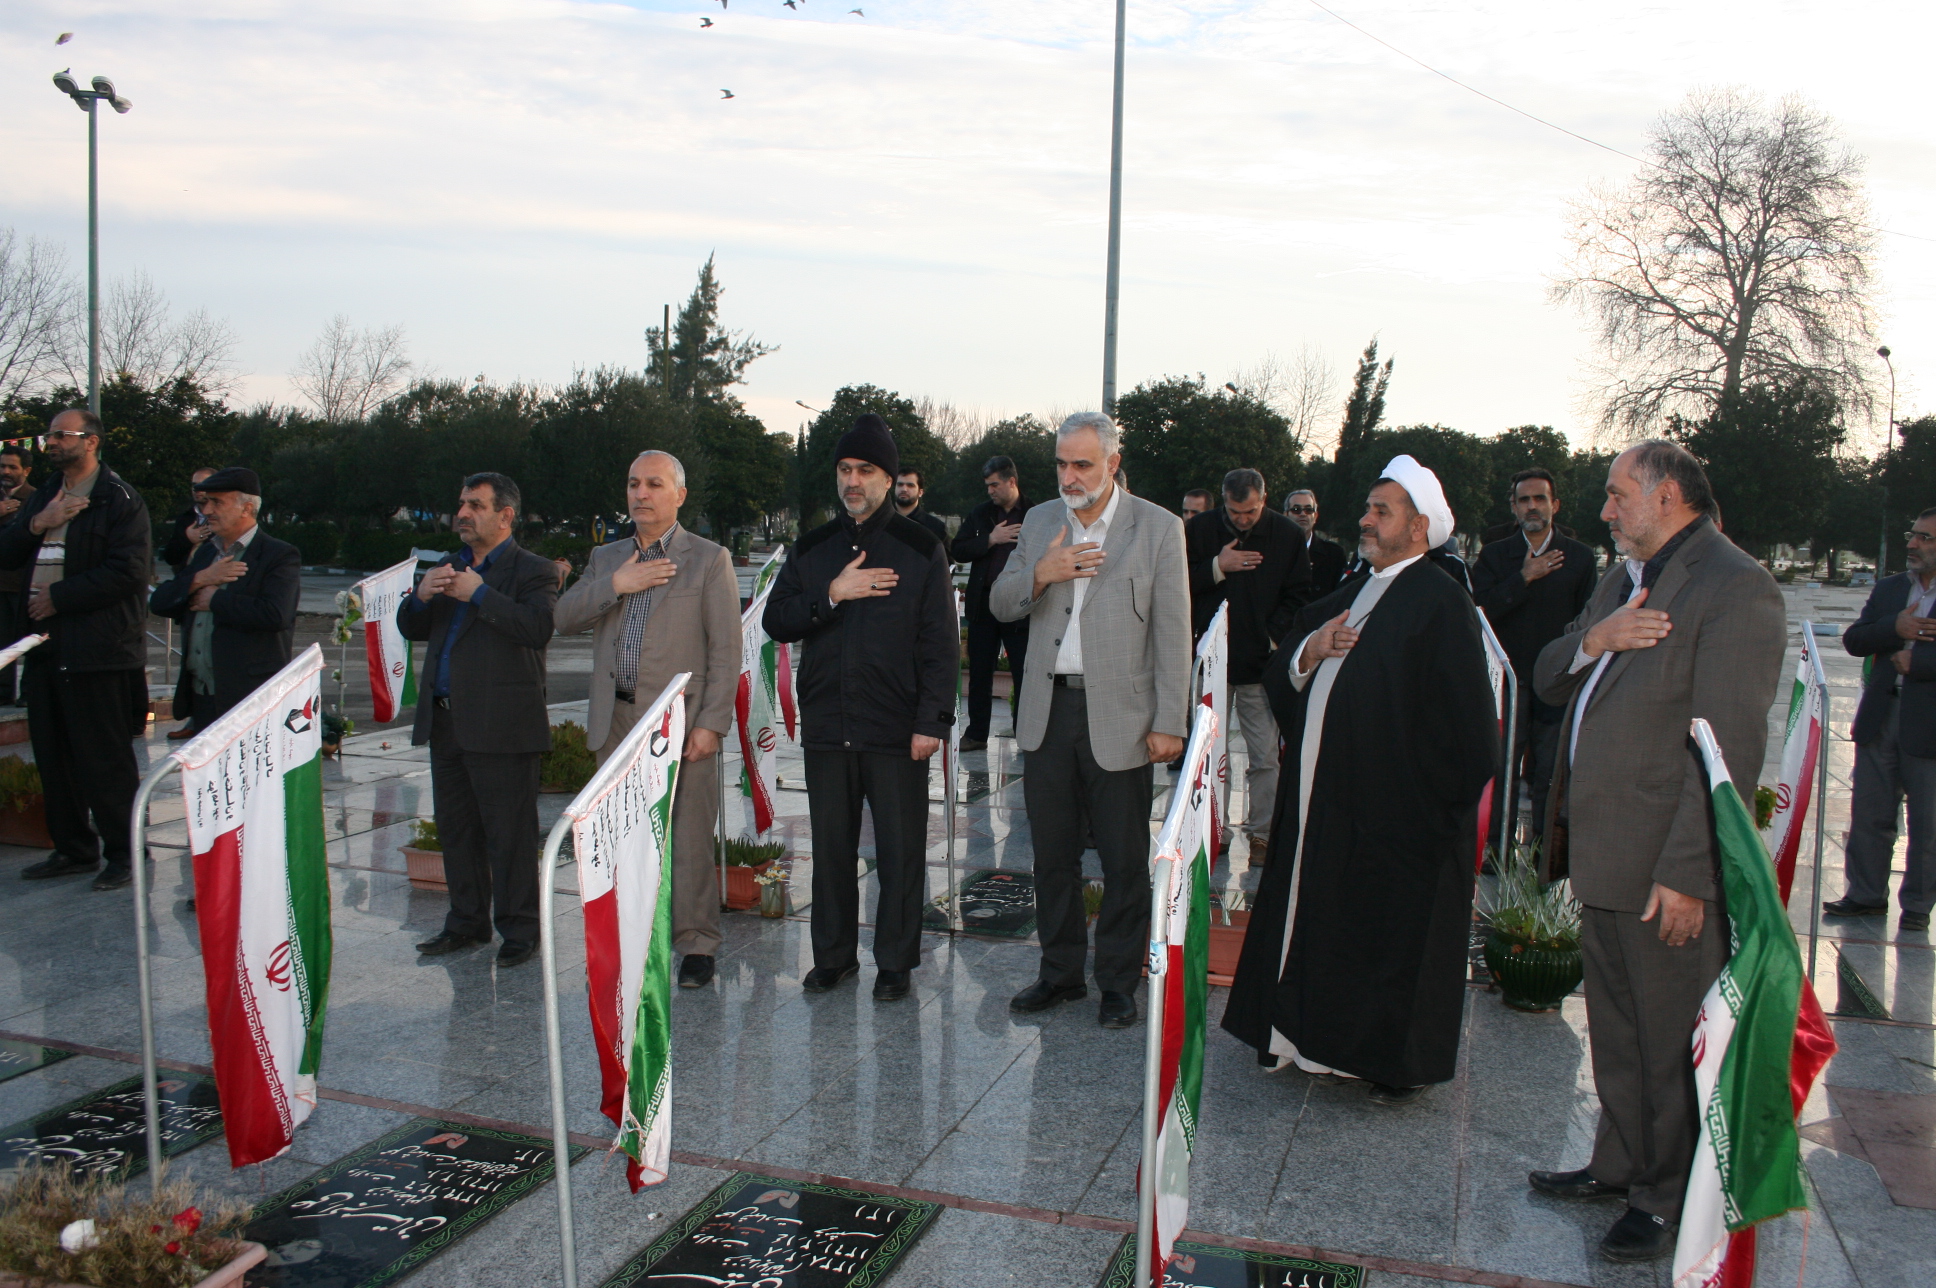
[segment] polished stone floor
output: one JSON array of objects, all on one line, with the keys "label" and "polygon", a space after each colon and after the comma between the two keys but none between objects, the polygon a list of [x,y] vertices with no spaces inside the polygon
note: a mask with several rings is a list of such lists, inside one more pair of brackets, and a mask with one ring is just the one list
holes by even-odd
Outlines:
[{"label": "polished stone floor", "polygon": [[[950,1205],[889,1280],[894,1285],[1092,1285],[1132,1215],[1144,1032],[1100,1030],[1090,1001],[1029,1018],[1009,1014],[1006,999],[1036,975],[1031,942],[928,934],[910,1002],[875,1005],[866,984],[808,998],[796,982],[811,963],[803,892],[786,919],[729,914],[716,984],[675,994],[674,1173],[664,1185],[629,1196],[619,1165],[595,1150],[574,1167],[582,1280],[593,1285],[739,1165],[923,1192]],[[1525,1189],[1525,1170],[1585,1161],[1596,1111],[1580,999],[1547,1016],[1513,1013],[1477,987],[1469,992],[1459,1076],[1406,1111],[1376,1109],[1358,1091],[1257,1070],[1248,1050],[1212,1032],[1190,1224],[1206,1235],[1317,1248],[1367,1265],[1378,1288],[1446,1282],[1667,1285],[1666,1266],[1613,1267],[1592,1251],[1617,1206],[1550,1202]],[[396,728],[358,735],[327,773],[336,955],[322,1083],[329,1095],[283,1159],[232,1175],[219,1141],[181,1157],[175,1169],[223,1191],[269,1194],[420,1113],[453,1113],[544,1134],[548,1120],[538,967],[497,971],[488,950],[421,960],[411,946],[440,927],[445,897],[408,886],[396,845],[429,803],[426,756]],[[1930,937],[1897,934],[1892,918],[1822,923],[1816,974],[1825,1007],[1854,1011],[1852,974],[1890,1017],[1835,1020],[1840,1052],[1804,1110],[1806,1170],[1817,1208],[1768,1230],[1762,1282],[1886,1288],[1936,1283],[1936,1209],[1906,1205],[1931,1140],[1863,1146],[1842,1116],[1936,1096]],[[82,878],[35,884],[5,878],[36,854],[0,848],[0,1031],[99,1050],[0,1083],[0,1125],[125,1077],[139,1045],[129,898],[91,893]],[[162,1057],[194,1065],[209,1059],[179,799],[165,791],[153,812],[155,996]],[[554,1204],[547,1188],[519,1202],[411,1277],[410,1283],[527,1286],[557,1283]],[[1029,867],[1029,847],[1015,744],[1001,736],[963,765],[957,869]],[[556,871],[570,1128],[603,1140],[586,1010],[574,870]],[[1846,826],[1850,744],[1834,741],[1822,898],[1839,895],[1840,829]],[[811,855],[796,759],[783,763],[780,834],[795,852],[794,889],[808,889]],[[1845,736],[1860,668],[1831,645],[1826,654],[1838,728]],[[1851,621],[1859,595],[1793,592],[1792,616]],[[929,838],[930,893],[948,888],[946,825],[937,807]],[[1793,913],[1807,953],[1813,852],[1805,847]],[[1241,839],[1213,879],[1226,890],[1253,882]],[[548,825],[565,798],[543,798]],[[1773,780],[1778,737],[1762,779]]]}]

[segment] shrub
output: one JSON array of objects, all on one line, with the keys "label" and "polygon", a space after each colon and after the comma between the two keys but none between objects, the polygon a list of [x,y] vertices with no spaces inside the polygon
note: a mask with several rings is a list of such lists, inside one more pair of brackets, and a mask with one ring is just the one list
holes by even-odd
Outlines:
[{"label": "shrub", "polygon": [[447,552],[457,550],[462,543],[455,534],[446,532],[426,533],[411,532],[397,533],[381,530],[367,530],[351,534],[342,540],[339,557],[342,565],[361,571],[380,571],[408,558],[414,549],[427,549]]},{"label": "shrub", "polygon": [[541,786],[547,789],[577,791],[586,785],[596,768],[596,760],[586,741],[586,729],[574,722],[566,722],[551,727],[551,747],[541,758]]},{"label": "shrub", "polygon": [[[754,867],[783,857],[786,852],[785,842],[775,841],[762,843],[750,837],[742,837],[724,839],[724,860],[727,866],[739,866]],[[715,837],[715,862],[719,861],[722,841]]]},{"label": "shrub", "polygon": [[437,824],[434,818],[420,818],[414,821],[412,834],[408,843],[410,847],[422,850],[441,852],[442,846]]},{"label": "shrub", "polygon": [[336,525],[318,521],[310,521],[275,530],[271,534],[296,546],[304,565],[325,565],[335,559],[342,544],[341,531]]}]

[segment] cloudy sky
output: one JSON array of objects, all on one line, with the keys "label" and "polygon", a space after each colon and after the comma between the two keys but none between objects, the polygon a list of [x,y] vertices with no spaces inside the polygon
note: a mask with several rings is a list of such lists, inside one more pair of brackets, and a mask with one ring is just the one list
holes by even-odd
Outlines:
[{"label": "cloudy sky", "polygon": [[[775,429],[791,429],[843,383],[870,382],[991,416],[1092,405],[1099,400],[1112,4],[1097,0],[735,0],[412,0],[9,1],[0,14],[0,223],[85,251],[85,120],[47,81],[61,67],[113,76],[136,110],[103,121],[103,271],[146,270],[180,308],[205,307],[235,327],[246,398],[293,401],[287,371],[331,315],[405,327],[415,359],[442,375],[557,382],[582,365],[644,365],[643,329],[688,292],[698,263],[716,251],[728,324],[782,347],[754,367],[746,401]],[[1547,280],[1563,260],[1566,202],[1591,184],[1623,181],[1634,163],[1513,115],[1417,67],[1302,0],[1131,0],[1121,382],[1202,371],[1218,382],[1264,357],[1315,345],[1343,373],[1372,334],[1397,364],[1387,416],[1485,433],[1532,421],[1587,435],[1579,400],[1592,348],[1577,318],[1546,303]],[[1932,22],[1924,5],[1788,0],[1653,4],[1327,0],[1339,13],[1455,77],[1618,150],[1642,152],[1651,120],[1702,84],[1801,94],[1838,119],[1869,168],[1880,246],[1881,316],[1911,410],[1936,369],[1936,156],[1921,91]]]}]

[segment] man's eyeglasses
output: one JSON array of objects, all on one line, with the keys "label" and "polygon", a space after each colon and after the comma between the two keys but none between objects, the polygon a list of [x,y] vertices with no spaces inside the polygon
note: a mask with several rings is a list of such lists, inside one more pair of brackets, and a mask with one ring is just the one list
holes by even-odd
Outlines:
[{"label": "man's eyeglasses", "polygon": [[1317,507],[1310,505],[1294,505],[1287,508],[1287,513],[1299,515],[1314,515],[1317,511]]},{"label": "man's eyeglasses", "polygon": [[43,449],[49,440],[72,439],[84,438],[92,436],[89,431],[52,431],[40,436]]},{"label": "man's eyeglasses", "polygon": [[1936,543],[1936,534],[1912,530],[1904,534],[1904,540],[1906,544],[1923,543]]}]

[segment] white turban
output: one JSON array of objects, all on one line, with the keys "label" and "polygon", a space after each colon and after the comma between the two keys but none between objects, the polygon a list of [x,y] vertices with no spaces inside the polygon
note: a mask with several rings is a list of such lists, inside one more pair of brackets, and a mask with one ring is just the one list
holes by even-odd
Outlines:
[{"label": "white turban", "polygon": [[1454,533],[1454,517],[1445,499],[1442,487],[1436,475],[1409,455],[1398,455],[1385,466],[1379,477],[1392,480],[1405,490],[1416,510],[1428,519],[1428,546],[1435,549],[1445,544]]}]

